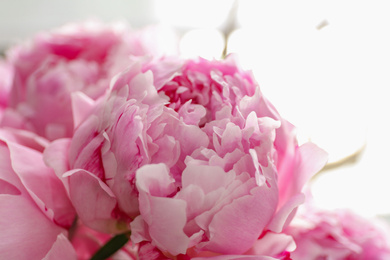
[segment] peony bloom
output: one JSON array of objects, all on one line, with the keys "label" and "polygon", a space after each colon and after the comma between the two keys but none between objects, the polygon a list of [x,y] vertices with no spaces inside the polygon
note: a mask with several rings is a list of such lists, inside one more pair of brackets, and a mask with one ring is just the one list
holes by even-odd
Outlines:
[{"label": "peony bloom", "polygon": [[[66,171],[64,184],[68,191],[79,216],[86,225],[96,230],[109,233],[117,233],[128,229],[127,224],[139,214],[138,192],[135,186],[135,173],[142,165],[159,163],[163,162],[179,174],[183,168],[185,157],[200,144],[208,141],[206,135],[197,127],[186,125],[177,118],[174,111],[165,107],[166,101],[157,91],[153,84],[153,74],[149,71],[143,73],[141,63],[136,63],[119,75],[113,84],[111,92],[103,102],[98,103],[93,112],[77,129],[72,139],[62,139],[54,141],[45,152],[46,163],[53,168],[61,178]],[[199,136],[203,141],[190,138],[195,136]],[[179,145],[186,142],[186,146]]]},{"label": "peony bloom", "polygon": [[[64,182],[80,219],[89,227],[102,232],[119,233],[131,227],[133,244],[140,243],[140,253],[158,255],[160,251],[165,257],[191,257],[251,254],[264,254],[272,253],[251,248],[265,232],[280,233],[289,222],[297,206],[303,202],[302,188],[308,178],[323,167],[326,161],[326,154],[313,144],[297,145],[292,125],[280,117],[273,106],[263,96],[251,73],[242,71],[231,58],[224,61],[190,60],[186,61],[160,60],[144,63],[136,62],[114,79],[110,93],[93,108],[91,113],[77,128],[72,139],[63,139],[53,142],[45,152],[46,162],[56,170],[57,174],[65,177]],[[283,248],[271,254],[279,255],[284,253]],[[272,243],[273,239],[263,240]]]},{"label": "peony bloom", "polygon": [[67,237],[67,230],[71,225],[75,217],[75,213],[62,184],[53,171],[44,164],[40,150],[44,148],[42,140],[28,133],[0,129],[0,136],[0,209],[0,227],[1,231],[0,238],[0,255],[5,259],[76,259],[76,255]]},{"label": "peony bloom", "polygon": [[336,260],[347,259],[361,260],[365,259],[380,260],[390,259],[390,228],[378,220],[369,220],[355,214],[347,210],[341,210],[330,211],[322,210],[311,207],[304,207],[304,211],[300,209],[298,214],[291,224],[285,232],[293,236],[296,243],[297,249],[292,254],[293,258],[305,260],[318,259],[332,259]]},{"label": "peony bloom", "polygon": [[[187,253],[197,255],[199,251],[208,251],[221,254],[242,254],[250,250],[261,234],[267,230],[278,233],[288,224],[297,206],[303,202],[303,195],[301,189],[310,176],[322,168],[326,160],[326,154],[314,145],[309,143],[299,147],[296,142],[293,126],[279,116],[274,107],[264,98],[251,74],[239,69],[232,58],[225,61],[190,60],[183,65],[180,71],[175,73],[175,77],[159,89],[169,100],[168,107],[176,111],[181,121],[199,128],[208,136],[208,146],[201,145],[185,158],[185,167],[179,178],[165,164],[145,165],[136,172],[136,183],[139,194],[140,215],[131,223],[133,242],[149,241],[163,251],[175,255]],[[261,251],[252,249],[253,254]]]},{"label": "peony bloom", "polygon": [[134,55],[155,55],[163,54],[159,44],[158,27],[145,28],[144,30],[132,31],[122,24],[106,25],[95,22],[87,22],[82,24],[71,24],[51,32],[38,35],[27,44],[14,47],[8,53],[8,60],[15,68],[15,77],[12,87],[9,103],[9,108],[5,114],[2,125],[29,130],[50,140],[72,136],[74,127],[72,92],[80,91],[93,100],[99,99],[108,89],[111,78],[126,67],[130,57]]}]

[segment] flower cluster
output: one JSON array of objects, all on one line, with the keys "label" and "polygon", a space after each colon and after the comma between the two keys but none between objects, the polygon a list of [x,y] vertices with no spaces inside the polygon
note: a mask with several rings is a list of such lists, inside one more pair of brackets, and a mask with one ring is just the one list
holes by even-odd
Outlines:
[{"label": "flower cluster", "polygon": [[285,230],[286,234],[292,235],[298,248],[291,254],[294,258],[303,260],[316,259],[379,259],[384,260],[390,258],[390,231],[388,226],[384,223],[374,219],[372,220],[365,219],[346,209],[340,209],[333,211],[327,211],[314,206],[305,205],[304,207],[300,208],[297,215],[289,227]]},{"label": "flower cluster", "polygon": [[[11,48],[0,65],[0,219],[0,254],[7,259],[90,259],[181,259],[290,259],[296,255],[301,259],[316,259],[323,256],[332,259],[362,259],[367,255],[376,260],[373,251],[389,255],[384,235],[373,242],[369,239],[379,231],[357,218],[333,213],[311,215],[296,214],[298,207],[306,201],[302,189],[311,177],[323,167],[327,160],[327,154],[313,143],[297,144],[294,126],[282,117],[262,93],[253,75],[241,69],[233,54],[223,60],[183,59],[178,54],[175,41],[169,46],[161,44],[161,27],[151,27],[135,30],[121,24],[107,25],[96,22],[69,25],[51,32],[40,34],[26,44]],[[311,227],[294,224],[300,218]],[[357,224],[349,222],[348,218],[355,219]],[[336,228],[332,222],[341,223]]]}]

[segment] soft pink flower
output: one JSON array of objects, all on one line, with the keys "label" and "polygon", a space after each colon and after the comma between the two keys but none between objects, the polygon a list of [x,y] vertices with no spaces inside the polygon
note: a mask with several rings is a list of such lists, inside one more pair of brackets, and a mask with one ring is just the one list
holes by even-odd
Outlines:
[{"label": "soft pink flower", "polygon": [[137,172],[136,183],[139,194],[140,215],[131,224],[133,232],[132,238],[134,242],[149,240],[160,249],[174,255],[186,253],[188,249],[194,247],[198,250],[227,254],[241,254],[250,249],[264,230],[279,232],[288,224],[296,209],[304,200],[301,189],[310,176],[322,168],[326,161],[326,154],[314,145],[309,143],[299,147],[296,142],[293,126],[280,117],[273,106],[264,98],[251,74],[240,70],[231,58],[226,61],[208,61],[200,59],[187,62],[173,79],[159,89],[160,93],[164,93],[169,99],[167,106],[175,110],[182,121],[189,125],[195,125],[209,137],[208,147],[199,145],[186,159],[180,182],[164,164],[142,166]]},{"label": "soft pink flower", "polygon": [[298,248],[291,254],[294,259],[310,260],[315,259],[329,259],[340,260],[344,259],[357,260],[361,259],[380,260],[390,259],[390,228],[382,222],[377,219],[366,219],[348,210],[341,210],[330,211],[318,209],[311,207],[304,207],[302,211],[300,209],[298,214],[291,224],[285,232],[293,236]]},{"label": "soft pink flower", "polygon": [[116,74],[127,67],[130,56],[135,55],[157,55],[162,53],[159,43],[158,27],[152,27],[137,31],[131,30],[122,24],[107,25],[96,22],[87,22],[80,24],[70,24],[51,32],[39,34],[27,44],[14,47],[8,53],[7,58],[15,69],[15,79],[13,83],[9,104],[9,108],[5,113],[2,125],[25,129],[36,133],[50,140],[66,137],[71,137],[75,126],[72,107],[73,106],[72,93],[79,91],[94,100],[102,96],[109,87],[110,80]]},{"label": "soft pink flower", "polygon": [[[150,71],[143,73],[141,64],[137,62],[117,77],[113,85],[111,93],[79,127],[71,140],[61,139],[53,142],[45,152],[46,162],[55,169],[57,175],[61,177],[66,172],[64,184],[68,191],[79,216],[86,225],[99,231],[111,233],[121,232],[128,228],[126,224],[139,215],[138,194],[135,185],[135,171],[144,165],[164,162],[179,178],[184,166],[185,157],[200,144],[207,145],[207,137],[199,128],[185,124],[178,119],[174,111],[165,107],[166,100],[160,96],[154,86],[153,75]],[[201,139],[190,139],[197,136]]]},{"label": "soft pink flower", "polygon": [[[268,134],[270,142],[264,143],[256,148],[262,165],[267,165],[267,149],[272,148],[269,155],[274,162],[278,173],[279,199],[278,208],[285,204],[291,197],[301,193],[302,187],[312,175],[323,167],[327,158],[324,152],[311,143],[307,143],[302,146],[297,145],[295,127],[279,115],[276,109],[262,94],[252,74],[246,71],[242,71],[236,64],[233,55],[223,62],[202,60],[190,60],[174,78],[158,90],[169,97],[169,107],[175,109],[184,122],[202,127],[207,122],[205,129],[211,140],[214,133],[219,137],[228,121],[239,126],[246,132],[260,130],[264,135]],[[226,154],[224,145],[215,147],[218,153]],[[220,127],[218,123],[223,128],[217,132],[213,131],[215,127]],[[270,127],[270,133],[265,132],[261,127],[265,128]],[[258,144],[261,137],[253,137]],[[226,149],[234,149],[233,145]],[[260,120],[265,122],[256,122]]]},{"label": "soft pink flower", "polygon": [[[172,60],[154,60],[142,64],[137,62],[115,78],[112,84],[111,93],[92,110],[92,114],[84,120],[76,130],[72,140],[56,140],[45,152],[46,162],[65,178],[64,182],[79,216],[85,224],[96,230],[115,233],[125,230],[131,221],[132,243],[150,243],[166,256],[186,255],[194,257],[202,253],[210,254],[241,255],[251,250],[256,254],[269,253],[264,250],[253,251],[253,247],[264,232],[281,232],[304,199],[301,189],[309,177],[320,169],[326,163],[326,154],[313,144],[309,143],[299,147],[296,142],[293,126],[280,117],[273,106],[264,98],[251,74],[240,70],[232,58],[225,61],[190,60],[183,63]],[[283,253],[284,247],[273,253]]]},{"label": "soft pink flower", "polygon": [[[41,151],[43,142],[38,138],[32,138],[29,134],[15,131],[16,133],[0,128],[0,231],[0,256],[5,259],[59,259],[76,259],[75,253],[66,237],[68,229],[71,225],[75,217],[75,213],[62,184],[53,171],[44,164]],[[66,253],[60,255],[62,251]]]}]

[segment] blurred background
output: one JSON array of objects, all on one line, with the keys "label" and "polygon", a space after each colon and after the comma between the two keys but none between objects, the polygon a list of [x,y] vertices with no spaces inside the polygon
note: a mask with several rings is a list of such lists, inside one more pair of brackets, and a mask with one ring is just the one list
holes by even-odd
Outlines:
[{"label": "blurred background", "polygon": [[3,53],[10,46],[25,40],[41,31],[55,28],[69,22],[83,21],[92,18],[107,22],[126,21],[136,29],[150,24],[161,23],[176,31],[180,38],[180,47],[182,55],[189,57],[199,56],[218,59],[229,53],[235,53],[244,68],[252,70],[263,92],[277,108],[281,114],[297,127],[300,142],[313,141],[329,153],[329,162],[325,169],[313,179],[313,196],[320,206],[330,209],[347,207],[365,216],[379,216],[390,219],[390,168],[388,163],[390,159],[390,103],[389,99],[390,79],[390,4],[386,1],[372,0],[368,1],[304,0],[291,1],[229,0],[145,0],[141,1],[131,0],[70,0],[66,1],[52,0],[0,0],[0,49]]}]

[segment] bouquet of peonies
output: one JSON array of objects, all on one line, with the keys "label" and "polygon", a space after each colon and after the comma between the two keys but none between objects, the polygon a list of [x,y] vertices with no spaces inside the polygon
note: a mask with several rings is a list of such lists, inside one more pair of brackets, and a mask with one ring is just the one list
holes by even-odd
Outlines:
[{"label": "bouquet of peonies", "polygon": [[0,253],[2,259],[209,259],[390,259],[390,239],[384,229],[348,212],[325,212],[308,203],[298,209],[305,201],[303,187],[327,162],[327,154],[311,142],[298,146],[294,126],[284,119],[262,93],[252,73],[240,69],[233,54],[222,60],[184,59],[179,56],[176,45],[162,47],[161,40],[166,37],[157,26],[134,30],[122,24],[102,24],[95,21],[79,24],[72,24],[51,32],[43,33],[23,45],[12,47],[0,65]]}]

